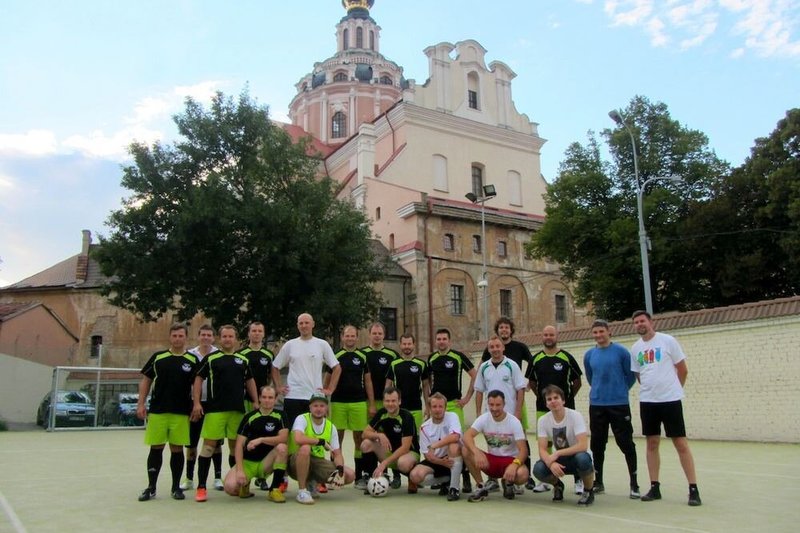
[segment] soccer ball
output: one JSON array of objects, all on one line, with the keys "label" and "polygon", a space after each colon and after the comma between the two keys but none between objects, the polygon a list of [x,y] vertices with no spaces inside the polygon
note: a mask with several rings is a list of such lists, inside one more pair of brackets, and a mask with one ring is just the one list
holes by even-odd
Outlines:
[{"label": "soccer ball", "polygon": [[389,480],[382,476],[375,478],[369,478],[367,485],[367,492],[374,497],[383,497],[387,495],[389,490]]}]

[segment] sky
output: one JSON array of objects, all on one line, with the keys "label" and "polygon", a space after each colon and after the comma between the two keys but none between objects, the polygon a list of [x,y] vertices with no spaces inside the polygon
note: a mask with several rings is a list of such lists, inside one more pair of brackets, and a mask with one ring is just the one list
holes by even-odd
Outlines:
[{"label": "sky", "polygon": [[[182,110],[186,95],[205,103],[216,90],[235,96],[245,89],[277,119],[287,121],[288,104],[296,92],[294,85],[318,63],[336,53],[335,24],[346,14],[339,0],[280,1],[276,0],[138,0],[134,2],[34,0],[4,0],[0,5],[0,275],[0,287],[17,282],[79,252],[83,228],[108,236],[107,215],[122,206],[121,167],[129,162],[126,149],[132,141],[171,143],[177,136],[172,117]],[[487,49],[486,62],[503,61],[516,73],[511,92],[517,109],[539,125],[539,135],[546,139],[541,158],[543,175],[552,182],[568,145],[613,125],[607,112],[625,107],[636,94],[667,105],[674,120],[705,133],[718,156],[735,166],[744,162],[757,137],[766,137],[790,108],[800,106],[800,0],[509,0],[493,2],[474,0],[376,0],[371,12],[381,29],[381,53],[404,68],[405,77],[423,84],[429,73],[424,48],[437,43],[475,39]]]}]

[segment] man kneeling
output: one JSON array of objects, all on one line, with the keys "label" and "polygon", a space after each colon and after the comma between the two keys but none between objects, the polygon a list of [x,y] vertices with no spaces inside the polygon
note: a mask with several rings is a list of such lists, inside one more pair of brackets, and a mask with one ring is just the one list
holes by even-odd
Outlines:
[{"label": "man kneeling", "polygon": [[[579,505],[591,505],[594,500],[593,486],[594,482],[594,470],[591,456],[587,453],[588,447],[587,431],[582,415],[573,409],[566,408],[563,390],[553,384],[542,390],[549,412],[538,420],[538,445],[540,458],[534,466],[534,475],[539,481],[554,484],[553,501],[563,501],[564,483],[559,479],[568,474],[580,476],[584,484],[584,490],[578,502]],[[553,443],[554,450],[551,454],[548,449],[549,442]]]},{"label": "man kneeling", "polygon": [[424,457],[421,463],[415,466],[409,474],[409,480],[419,486],[441,484],[440,495],[447,495],[448,501],[457,501],[460,497],[460,474],[462,470],[463,462],[461,455],[461,441],[462,433],[459,417],[454,413],[446,411],[447,399],[443,394],[436,392],[429,397],[429,405],[431,417],[422,424],[419,435],[420,445],[420,452]]},{"label": "man kneeling", "polygon": [[[528,480],[529,472],[524,463],[528,455],[525,435],[520,420],[505,411],[505,396],[502,391],[493,390],[488,393],[487,402],[488,411],[479,416],[464,435],[463,455],[470,472],[477,484],[477,490],[469,497],[468,502],[479,502],[488,498],[488,491],[483,484],[482,473],[486,473],[489,478],[502,478],[503,494],[506,499],[515,499],[514,484],[523,484]],[[475,443],[475,437],[482,432],[486,438],[488,448],[487,452],[478,449]]]},{"label": "man kneeling", "polygon": [[289,431],[283,413],[274,410],[276,399],[276,391],[272,386],[266,385],[261,388],[259,398],[259,408],[248,413],[243,418],[237,431],[234,454],[236,464],[225,477],[224,486],[225,493],[245,499],[254,495],[249,491],[250,479],[266,478],[270,472],[274,473],[272,484],[267,495],[268,500],[277,503],[285,503],[285,498],[279,488],[284,476],[288,454],[287,443]]}]

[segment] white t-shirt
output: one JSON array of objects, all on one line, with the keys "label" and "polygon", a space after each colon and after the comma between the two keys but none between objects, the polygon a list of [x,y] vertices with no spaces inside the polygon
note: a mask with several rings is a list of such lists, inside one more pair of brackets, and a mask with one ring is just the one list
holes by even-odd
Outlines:
[{"label": "white t-shirt", "polygon": [[676,339],[667,334],[656,332],[654,337],[647,342],[640,338],[631,348],[631,371],[639,374],[640,382],[640,389],[639,398],[641,402],[653,402],[660,403],[680,400],[684,397],[683,389],[678,378],[675,365],[687,358]]},{"label": "white t-shirt", "polygon": [[502,421],[495,421],[489,411],[479,416],[474,422],[471,427],[478,432],[483,434],[486,440],[488,448],[488,453],[498,456],[511,457],[516,457],[519,453],[517,441],[526,439],[520,420],[512,415],[507,413]]},{"label": "white t-shirt", "polygon": [[[189,353],[191,353],[197,357],[199,363],[204,357],[200,351],[200,344],[188,350]],[[203,380],[201,388],[201,401],[204,402],[207,400],[207,380]],[[210,348],[209,354],[214,352],[218,350],[218,348],[212,345]]]},{"label": "white t-shirt", "polygon": [[[307,426],[306,416],[301,415],[296,417],[292,427],[292,431],[299,431],[305,433]],[[331,440],[329,444],[332,451],[340,449],[340,444],[336,427],[331,422],[332,429],[331,436]],[[325,425],[325,420],[324,418],[322,424],[318,425],[314,423],[312,417],[312,426],[315,433],[320,434],[324,431]]]},{"label": "white t-shirt", "polygon": [[[462,434],[460,421],[457,415],[452,412],[446,412],[441,423],[434,423],[432,417],[425,421],[420,428],[419,439],[420,450],[422,455],[426,454],[431,444],[435,443],[453,434],[458,434],[460,438]],[[443,457],[449,454],[447,448],[439,448],[434,451],[434,455],[438,457]]]},{"label": "white t-shirt", "polygon": [[[514,415],[516,408],[516,399],[517,391],[527,388],[527,381],[517,363],[505,356],[496,368],[491,359],[484,362],[478,367],[474,387],[475,391],[487,393],[493,390],[499,390],[505,394],[505,411]],[[486,412],[486,396],[484,396],[484,403],[482,407],[482,412]]]},{"label": "white t-shirt", "polygon": [[314,392],[322,388],[323,365],[333,368],[339,364],[330,346],[325,340],[313,337],[305,341],[299,337],[290,340],[283,345],[273,363],[274,367],[280,369],[288,366],[287,386],[289,390],[285,397],[291,399],[308,400]]},{"label": "white t-shirt", "polygon": [[577,437],[578,435],[587,433],[585,422],[581,414],[573,409],[565,408],[565,415],[562,421],[556,421],[552,412],[549,412],[539,419],[537,427],[537,434],[539,438],[545,437],[553,443],[553,447],[557,450],[567,448],[577,443]]}]

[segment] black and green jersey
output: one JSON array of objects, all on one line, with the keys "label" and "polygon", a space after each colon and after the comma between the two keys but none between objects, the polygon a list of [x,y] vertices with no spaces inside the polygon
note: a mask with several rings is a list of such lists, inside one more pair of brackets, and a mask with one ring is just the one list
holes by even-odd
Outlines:
[{"label": "black and green jersey", "polygon": [[367,346],[359,350],[366,355],[368,367],[370,372],[373,386],[373,390],[376,400],[381,400],[383,397],[383,392],[386,378],[390,363],[399,357],[398,353],[392,349],[385,346],[377,351],[370,346]]},{"label": "black and green jersey", "polygon": [[205,357],[200,364],[196,374],[207,381],[208,394],[206,412],[214,412],[235,411],[244,412],[243,393],[247,381],[252,378],[247,358],[237,353],[227,354],[218,350]]},{"label": "black and green jersey", "polygon": [[246,414],[243,418],[237,431],[237,435],[245,436],[247,440],[245,444],[243,458],[250,461],[262,461],[274,447],[266,444],[259,444],[252,450],[248,450],[247,443],[255,439],[266,437],[276,437],[282,429],[288,429],[285,417],[282,412],[274,410],[270,413],[266,415],[262,414],[260,410],[257,409]]},{"label": "black and green jersey", "polygon": [[560,349],[556,354],[550,355],[541,350],[533,356],[533,361],[526,374],[526,378],[537,383],[536,395],[537,399],[537,411],[548,411],[545,399],[542,394],[543,389],[549,385],[556,385],[564,391],[566,398],[565,406],[575,409],[574,394],[572,390],[572,382],[581,376],[582,372],[575,358],[568,352]]},{"label": "black and green jersey", "polygon": [[398,449],[401,446],[403,437],[412,437],[412,442],[411,451],[419,453],[419,443],[416,424],[412,414],[404,408],[400,408],[396,416],[390,416],[385,408],[381,408],[369,422],[369,426],[380,433],[385,434],[389,441],[393,451]]},{"label": "black and green jersey", "polygon": [[430,355],[428,359],[428,363],[432,382],[431,387],[431,393],[439,392],[445,396],[448,401],[458,400],[462,398],[462,372],[468,372],[474,368],[474,365],[468,356],[455,350],[451,350],[445,354],[442,354],[437,351]]},{"label": "black and green jersey", "polygon": [[430,379],[430,372],[427,363],[423,360],[416,357],[406,360],[402,356],[393,361],[390,365],[386,378],[392,381],[393,386],[400,390],[402,407],[410,411],[417,411],[423,409],[422,395],[423,385],[423,381]]},{"label": "black and green jersey", "polygon": [[143,367],[141,373],[152,380],[151,395],[149,411],[155,414],[171,413],[175,414],[188,415],[192,409],[192,386],[198,361],[195,355],[188,352],[178,355],[173,354],[169,351],[154,353]]},{"label": "black and green jersey", "polygon": [[[346,403],[361,402],[367,400],[367,396],[365,386],[365,381],[369,376],[369,370],[367,366],[367,358],[360,350],[350,351],[341,348],[335,355],[341,369],[341,372],[337,386],[331,397],[331,402],[339,402]],[[332,370],[326,366],[325,371],[330,374]]]},{"label": "black and green jersey", "polygon": [[253,350],[248,346],[237,352],[242,355],[247,359],[251,374],[255,382],[257,392],[263,386],[271,383],[271,375],[272,363],[275,357],[273,352],[263,347],[258,350]]}]

